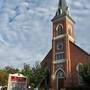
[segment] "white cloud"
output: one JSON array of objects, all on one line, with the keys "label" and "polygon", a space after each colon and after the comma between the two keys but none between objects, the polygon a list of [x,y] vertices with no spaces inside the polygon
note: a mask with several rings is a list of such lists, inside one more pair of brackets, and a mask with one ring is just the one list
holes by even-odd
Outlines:
[{"label": "white cloud", "polygon": [[[50,21],[53,17],[57,8],[58,0],[51,0],[53,1],[45,0],[46,1],[40,0],[7,0],[3,3],[1,1],[0,14],[0,58],[1,62],[0,65],[2,66],[9,65],[13,65],[17,67],[21,67],[23,64],[24,63],[29,63],[32,65],[34,64],[36,60],[40,60],[41,61],[47,53],[51,47],[51,38],[52,26]],[[75,28],[76,34],[76,39],[78,44],[82,47],[89,52],[90,52],[90,43],[88,39],[90,37],[89,35],[90,31],[89,30],[90,22],[89,18],[90,20],[89,12],[90,8],[89,4],[89,0],[85,1],[79,0],[72,1],[72,0],[67,1],[70,7],[72,16],[73,16],[76,22]],[[82,27],[83,26],[85,27]]]}]

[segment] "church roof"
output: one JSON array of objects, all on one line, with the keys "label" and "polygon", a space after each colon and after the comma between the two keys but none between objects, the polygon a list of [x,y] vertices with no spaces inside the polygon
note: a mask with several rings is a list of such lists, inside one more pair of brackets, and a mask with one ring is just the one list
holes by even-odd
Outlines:
[{"label": "church roof", "polygon": [[90,56],[90,54],[80,47],[76,44],[71,42],[70,40],[70,44],[71,44],[76,48],[87,55]]},{"label": "church roof", "polygon": [[50,49],[50,50],[41,63],[41,65],[46,64],[46,65],[51,63],[52,57],[52,49]]},{"label": "church roof", "polygon": [[[50,49],[50,50],[41,63],[41,65],[45,64],[46,62],[46,66],[48,62],[50,65],[52,58],[52,49]],[[80,52],[86,54],[90,59],[90,54],[88,53],[76,44],[71,42],[70,40],[70,44],[73,45],[74,48],[80,51]],[[73,48],[73,52],[75,52],[74,50]],[[71,47],[72,47],[72,46],[71,45]],[[78,52],[76,52],[76,53],[77,53]]]}]

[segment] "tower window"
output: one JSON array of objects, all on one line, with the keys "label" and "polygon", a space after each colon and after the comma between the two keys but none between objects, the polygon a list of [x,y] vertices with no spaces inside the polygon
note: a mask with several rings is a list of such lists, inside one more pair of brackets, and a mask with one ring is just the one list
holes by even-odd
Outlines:
[{"label": "tower window", "polygon": [[57,35],[59,35],[63,34],[63,27],[60,23],[60,25],[58,25],[56,29],[57,33]]},{"label": "tower window", "polygon": [[84,64],[80,63],[76,66],[76,69],[79,74],[82,68],[82,65]]},{"label": "tower window", "polygon": [[56,56],[56,60],[64,59],[64,52],[59,52],[61,53],[57,53]]}]

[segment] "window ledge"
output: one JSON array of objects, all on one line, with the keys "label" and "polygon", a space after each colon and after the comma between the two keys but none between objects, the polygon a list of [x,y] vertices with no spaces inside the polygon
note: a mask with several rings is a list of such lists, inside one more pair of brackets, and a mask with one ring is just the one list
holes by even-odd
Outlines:
[{"label": "window ledge", "polygon": [[65,34],[63,34],[58,36],[57,36],[52,39],[54,40],[65,37]]},{"label": "window ledge", "polygon": [[73,43],[75,40],[71,37],[73,36],[67,35],[69,36],[69,41],[70,39]]},{"label": "window ledge", "polygon": [[54,64],[63,63],[65,62],[65,59],[59,59],[61,60],[57,60],[53,62]]}]

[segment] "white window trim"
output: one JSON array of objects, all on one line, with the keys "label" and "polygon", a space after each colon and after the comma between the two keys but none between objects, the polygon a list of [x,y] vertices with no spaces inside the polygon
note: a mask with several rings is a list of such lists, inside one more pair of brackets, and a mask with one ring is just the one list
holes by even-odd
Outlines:
[{"label": "white window trim", "polygon": [[65,59],[59,59],[61,60],[56,60],[52,63],[55,64],[64,63],[65,61]]},{"label": "white window trim", "polygon": [[82,63],[78,63],[76,67],[76,71],[79,72],[79,70],[80,66],[84,65]]},{"label": "white window trim", "polygon": [[79,67],[83,65],[82,63],[78,63],[76,66],[76,70],[78,75],[78,83],[79,85],[83,85],[84,83],[82,77],[81,75],[80,77],[79,71],[80,73],[79,68]]},{"label": "white window trim", "polygon": [[66,76],[65,72],[62,68],[58,68],[55,72],[54,76],[56,76],[57,73],[60,69],[64,74]]},{"label": "white window trim", "polygon": [[69,34],[68,36],[70,41],[74,42],[75,41]]},{"label": "white window trim", "polygon": [[63,52],[65,51],[56,53],[57,54],[65,53]]},{"label": "white window trim", "polygon": [[55,72],[55,74],[54,72],[51,76],[53,80],[55,79],[56,75],[59,70],[63,71],[65,76],[64,79],[66,77],[66,73],[65,72],[62,68],[58,68]]},{"label": "white window trim", "polygon": [[[57,36],[64,34],[62,33],[63,31],[63,25],[62,24],[58,24],[56,28]],[[60,29],[59,30],[59,28],[60,28]]]},{"label": "white window trim", "polygon": [[[65,53],[63,52],[59,52],[57,53],[56,54],[56,55],[59,54]],[[63,59],[59,59],[57,60],[56,58],[56,61],[65,60]]]},{"label": "white window trim", "polygon": [[63,29],[63,25],[62,24],[58,24],[56,28],[57,31],[58,29],[58,28],[60,25]]},{"label": "white window trim", "polygon": [[54,40],[59,39],[65,37],[65,34],[63,34],[58,36],[57,36],[52,39]]}]

